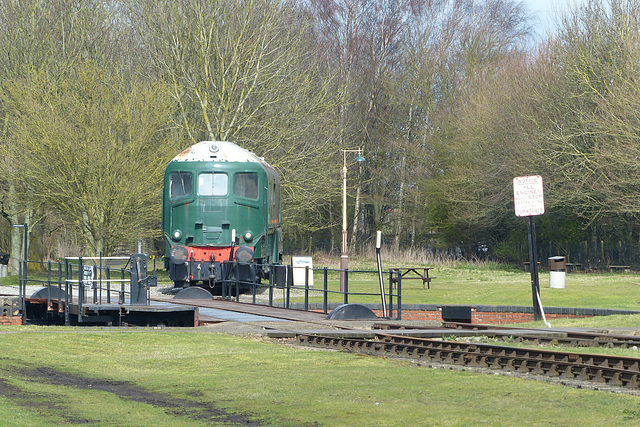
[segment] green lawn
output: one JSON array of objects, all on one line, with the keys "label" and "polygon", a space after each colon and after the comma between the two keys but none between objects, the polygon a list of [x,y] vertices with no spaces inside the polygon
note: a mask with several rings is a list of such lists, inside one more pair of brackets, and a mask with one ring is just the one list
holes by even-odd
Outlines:
[{"label": "green lawn", "polygon": [[158,426],[191,425],[233,425],[237,422],[253,422],[257,425],[295,426],[304,425],[348,426],[486,425],[637,425],[640,421],[640,397],[579,389],[505,376],[425,368],[403,361],[342,353],[301,349],[252,338],[235,337],[201,331],[119,330],[82,330],[74,328],[2,328],[2,356],[0,360],[0,416],[4,425],[37,426],[55,423],[94,425]]},{"label": "green lawn", "polygon": [[[4,425],[37,426],[55,423],[116,426],[232,425],[243,424],[286,426],[311,425],[343,426],[470,425],[638,425],[640,421],[640,397],[600,391],[568,388],[560,385],[504,376],[418,367],[415,363],[342,353],[302,349],[249,337],[237,337],[213,333],[204,328],[183,330],[62,328],[29,326],[0,328],[0,416]],[[417,280],[404,285],[404,303],[438,303],[531,305],[530,274],[489,264],[434,265],[432,288],[425,291]],[[632,273],[600,274],[568,273],[565,289],[549,289],[547,274],[541,273],[542,302],[547,306],[567,306],[638,309],[640,277]],[[640,327],[640,315],[552,321],[553,326]],[[355,274],[350,282],[351,290],[374,293],[379,287],[376,274]],[[375,264],[363,260],[353,269],[375,269]],[[629,356],[638,356],[633,350],[601,349]],[[335,271],[329,285],[337,290],[340,282]],[[322,287],[321,272],[315,273],[316,288]],[[376,297],[363,297],[356,302],[378,302]],[[10,284],[11,278],[2,279],[2,284]],[[544,327],[540,321],[532,326]]]},{"label": "green lawn", "polygon": [[[423,290],[421,280],[403,280],[402,285],[402,300],[404,304],[473,304],[496,305],[517,305],[528,306],[532,304],[531,283],[530,273],[489,263],[472,264],[466,263],[446,264],[440,265],[423,265],[434,268],[429,272],[432,277],[431,288]],[[640,273],[590,273],[574,272],[565,274],[565,289],[553,289],[549,287],[549,273],[541,271],[539,275],[541,299],[544,306],[555,307],[577,307],[640,310]],[[372,270],[372,273],[349,272],[349,292],[378,293],[378,296],[355,296],[350,298],[349,302],[380,303],[379,283],[374,262],[353,262],[353,270]],[[342,302],[343,298],[339,292],[339,275],[336,270],[329,273],[328,289],[336,293],[330,294],[329,302]],[[323,272],[318,268],[314,274],[314,289],[319,290],[323,289]],[[409,263],[383,263],[383,269],[394,267],[423,266]],[[322,297],[316,293],[310,301],[322,303]],[[388,294],[388,275],[384,274],[385,289]],[[294,300],[301,301],[301,297]]]}]

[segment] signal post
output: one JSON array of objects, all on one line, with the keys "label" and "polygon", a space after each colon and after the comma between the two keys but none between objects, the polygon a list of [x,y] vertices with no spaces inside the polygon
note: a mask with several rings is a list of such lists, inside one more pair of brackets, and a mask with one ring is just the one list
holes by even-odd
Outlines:
[{"label": "signal post", "polygon": [[529,255],[532,293],[534,317],[536,321],[543,319],[542,304],[540,300],[540,291],[535,230],[535,216],[544,214],[544,202],[542,177],[538,175],[532,176],[515,177],[513,181],[515,213],[517,217],[527,217]]}]

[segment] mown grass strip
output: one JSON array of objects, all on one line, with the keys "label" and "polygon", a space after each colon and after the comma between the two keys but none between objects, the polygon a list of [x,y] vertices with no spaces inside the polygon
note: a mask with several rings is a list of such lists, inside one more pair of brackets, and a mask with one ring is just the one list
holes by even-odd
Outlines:
[{"label": "mown grass strip", "polygon": [[0,396],[0,414],[21,413],[21,425],[45,425],[53,422],[82,423],[105,425],[186,425],[234,423],[231,419],[200,419],[192,412],[174,413],[164,405],[138,401],[109,389],[52,382],[50,376],[65,371],[73,378],[96,378],[97,383],[141,390],[150,395],[170,396],[183,406],[191,404],[198,408],[210,407],[259,425],[427,425],[464,425],[472,423],[499,425],[521,424],[525,420],[541,425],[631,425],[640,422],[640,397],[578,389],[503,376],[417,367],[414,363],[342,353],[302,349],[251,338],[243,338],[192,330],[180,331],[136,330],[85,331],[33,328],[22,332],[1,335],[3,354],[0,364],[0,379],[25,393],[36,393],[41,401],[59,404],[55,408],[24,406],[10,396]]}]

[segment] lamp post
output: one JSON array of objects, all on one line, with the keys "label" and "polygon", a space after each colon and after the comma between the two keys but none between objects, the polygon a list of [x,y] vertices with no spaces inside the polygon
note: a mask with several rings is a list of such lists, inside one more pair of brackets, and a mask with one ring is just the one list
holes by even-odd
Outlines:
[{"label": "lamp post", "polygon": [[353,162],[364,162],[365,159],[362,155],[362,148],[356,149],[342,149],[343,157],[343,186],[342,227],[342,242],[340,264],[340,291],[344,293],[345,287],[345,277],[348,266],[347,239],[347,163],[346,161],[347,153],[358,153]]},{"label": "lamp post", "polygon": [[23,228],[24,232],[23,242],[24,248],[24,256],[20,271],[19,289],[20,311],[22,317],[26,316],[25,315],[25,300],[26,296],[27,270],[28,246],[28,223],[22,224],[15,224],[11,227]]}]

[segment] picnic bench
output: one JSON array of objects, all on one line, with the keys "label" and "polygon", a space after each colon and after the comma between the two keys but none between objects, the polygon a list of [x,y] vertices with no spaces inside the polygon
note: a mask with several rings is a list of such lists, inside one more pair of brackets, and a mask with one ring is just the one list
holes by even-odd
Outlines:
[{"label": "picnic bench", "polygon": [[616,265],[609,265],[608,267],[611,272],[622,271],[626,272],[630,270],[631,268],[631,266]]},{"label": "picnic bench", "polygon": [[582,264],[580,263],[571,263],[567,262],[566,264],[567,272],[573,271],[577,271],[582,270]]},{"label": "picnic bench", "polygon": [[[526,261],[528,262],[523,262],[524,271],[526,272],[530,272],[530,262]],[[537,263],[539,270],[541,266],[541,265],[540,261],[538,261]]]},{"label": "picnic bench", "polygon": [[[414,268],[391,268],[391,270],[400,273],[402,280],[422,280],[423,290],[425,289],[425,283],[428,289],[430,289],[430,281],[434,278],[429,276],[429,270],[434,269],[431,267],[416,267]],[[394,275],[392,279],[393,283],[397,283],[397,276]]]}]

